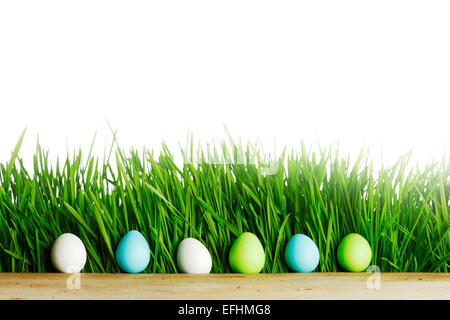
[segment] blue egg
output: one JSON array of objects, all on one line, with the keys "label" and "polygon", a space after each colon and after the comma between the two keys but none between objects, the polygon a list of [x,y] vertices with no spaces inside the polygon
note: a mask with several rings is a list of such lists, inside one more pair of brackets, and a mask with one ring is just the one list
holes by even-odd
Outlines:
[{"label": "blue egg", "polygon": [[117,247],[116,252],[116,259],[117,263],[121,270],[128,273],[138,273],[144,270],[148,265],[150,261],[150,249],[148,244],[146,240],[142,234],[136,230],[132,230],[127,233],[120,241]]},{"label": "blue egg", "polygon": [[285,249],[285,257],[288,267],[292,270],[298,272],[312,272],[318,266],[320,257],[319,251],[317,246],[312,239],[307,236],[303,234],[295,234],[288,242]]}]

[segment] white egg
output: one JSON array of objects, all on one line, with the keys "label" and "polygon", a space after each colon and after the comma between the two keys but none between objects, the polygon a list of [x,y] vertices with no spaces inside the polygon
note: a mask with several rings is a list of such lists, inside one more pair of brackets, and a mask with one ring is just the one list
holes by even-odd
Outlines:
[{"label": "white egg", "polygon": [[193,238],[186,238],[180,242],[177,252],[177,259],[178,265],[181,271],[185,273],[194,274],[206,274],[210,272],[212,267],[212,259],[210,254],[207,248],[199,241]]},{"label": "white egg", "polygon": [[83,243],[80,238],[73,234],[69,233],[64,233],[57,238],[54,243],[51,250],[51,260],[54,266],[59,272],[68,273],[76,273],[80,272],[83,268],[86,262],[87,256],[85,247]]}]

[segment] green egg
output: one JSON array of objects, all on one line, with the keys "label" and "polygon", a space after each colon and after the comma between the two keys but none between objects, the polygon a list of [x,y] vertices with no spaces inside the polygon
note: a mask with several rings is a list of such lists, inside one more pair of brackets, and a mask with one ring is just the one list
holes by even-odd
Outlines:
[{"label": "green egg", "polygon": [[263,269],[265,261],[265,254],[264,249],[256,235],[249,232],[245,232],[238,237],[234,242],[230,250],[229,257],[229,262],[231,267],[235,272],[242,273],[259,273]]},{"label": "green egg", "polygon": [[370,245],[366,239],[359,234],[355,233],[352,233],[345,236],[341,241],[338,247],[337,254],[338,261],[342,268],[348,271],[356,272],[360,272],[365,270],[369,265],[371,261],[372,254]]}]

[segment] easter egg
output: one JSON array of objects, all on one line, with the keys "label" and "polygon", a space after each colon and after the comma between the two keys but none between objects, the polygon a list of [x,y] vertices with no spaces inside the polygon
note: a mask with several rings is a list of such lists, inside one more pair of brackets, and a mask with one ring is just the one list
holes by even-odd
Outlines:
[{"label": "easter egg", "polygon": [[307,236],[303,234],[295,234],[288,242],[285,248],[285,256],[286,262],[289,268],[294,271],[299,272],[312,272],[318,266],[320,257],[319,251],[317,246],[312,239]]},{"label": "easter egg", "polygon": [[144,270],[148,265],[150,261],[150,249],[146,240],[142,234],[136,230],[132,230],[127,233],[120,241],[117,247],[116,252],[116,260],[119,267],[122,271],[129,273],[138,273]]},{"label": "easter egg", "polygon": [[240,273],[259,273],[263,269],[265,261],[265,253],[263,247],[255,234],[249,232],[245,232],[238,237],[234,242],[230,250],[229,257],[229,262],[231,267],[233,271]]},{"label": "easter egg", "polygon": [[201,242],[196,239],[192,238],[186,238],[180,242],[177,251],[177,262],[179,267],[181,271],[185,273],[196,274],[206,274],[210,272],[212,267],[212,259],[210,254],[208,250]]},{"label": "easter egg", "polygon": [[364,271],[370,264],[372,255],[371,248],[368,242],[365,238],[360,235],[356,233],[352,233],[345,236],[341,241],[338,247],[337,254],[338,261],[342,268],[348,271],[359,272]]},{"label": "easter egg", "polygon": [[69,233],[64,233],[57,238],[54,243],[51,249],[51,260],[53,265],[59,272],[68,273],[76,273],[80,272],[83,268],[86,262],[87,256],[85,247],[83,243],[80,238],[73,234]]}]

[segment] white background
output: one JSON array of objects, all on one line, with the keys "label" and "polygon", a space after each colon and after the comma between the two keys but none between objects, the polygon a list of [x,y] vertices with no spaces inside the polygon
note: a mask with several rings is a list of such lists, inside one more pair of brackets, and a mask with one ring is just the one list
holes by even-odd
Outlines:
[{"label": "white background", "polygon": [[121,146],[126,149],[145,146],[157,150],[164,139],[176,152],[180,141],[183,145],[189,132],[203,142],[225,139],[224,123],[234,137],[252,141],[259,137],[270,152],[276,140],[277,150],[284,146],[297,148],[301,138],[314,147],[319,139],[323,145],[338,138],[343,152],[357,153],[363,142],[371,146],[374,159],[389,162],[414,147],[414,159],[422,163],[441,156],[449,140],[450,72],[450,1],[318,1],[92,1],[0,1],[0,162],[7,161],[22,130],[28,128],[21,155],[30,164],[38,133],[41,141],[53,156],[65,155],[67,146],[71,149],[81,147],[87,152],[95,132],[97,136],[96,153],[102,156],[105,144],[111,137],[106,119],[117,129]]}]

